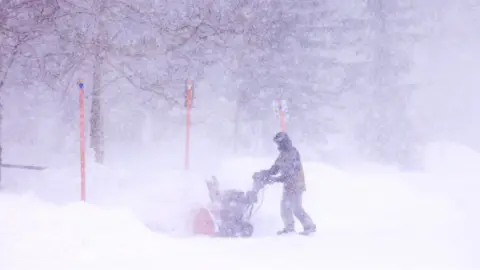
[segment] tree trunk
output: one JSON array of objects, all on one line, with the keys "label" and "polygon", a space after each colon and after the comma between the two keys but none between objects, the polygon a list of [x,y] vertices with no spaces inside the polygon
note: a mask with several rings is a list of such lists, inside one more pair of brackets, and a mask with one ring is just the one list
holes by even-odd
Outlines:
[{"label": "tree trunk", "polygon": [[104,10],[104,1],[98,1],[98,8],[96,12],[96,21],[97,27],[95,47],[93,69],[92,102],[90,120],[90,147],[94,150],[95,160],[96,163],[103,164],[105,155],[104,123],[104,119],[102,107],[102,91],[101,87],[102,77],[102,68],[103,60],[102,49],[104,42],[103,36],[104,30],[102,19],[102,15]]},{"label": "tree trunk", "polygon": [[92,99],[90,121],[90,125],[91,147],[94,151],[95,157],[95,162],[103,165],[105,153],[104,140],[104,128],[102,106],[102,98],[100,86],[101,82],[101,61],[97,56],[94,64],[93,83]]}]

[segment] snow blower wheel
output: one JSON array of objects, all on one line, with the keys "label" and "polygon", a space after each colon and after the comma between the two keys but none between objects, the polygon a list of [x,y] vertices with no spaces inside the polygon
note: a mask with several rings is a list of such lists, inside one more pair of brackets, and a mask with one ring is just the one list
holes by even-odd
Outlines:
[{"label": "snow blower wheel", "polygon": [[244,223],[241,230],[240,235],[241,237],[246,238],[251,237],[253,234],[254,229],[252,224],[248,223]]}]

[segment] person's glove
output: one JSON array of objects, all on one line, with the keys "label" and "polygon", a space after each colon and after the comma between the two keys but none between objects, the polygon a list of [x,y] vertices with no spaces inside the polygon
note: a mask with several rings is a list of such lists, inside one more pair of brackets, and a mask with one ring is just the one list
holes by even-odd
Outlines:
[{"label": "person's glove", "polygon": [[254,174],[252,178],[257,182],[262,184],[266,184],[268,183],[268,179],[270,176],[269,171],[267,170],[263,170],[255,173]]},{"label": "person's glove", "polygon": [[252,177],[255,181],[259,181],[263,180],[264,176],[264,175],[263,171],[258,171],[260,172],[255,172]]}]

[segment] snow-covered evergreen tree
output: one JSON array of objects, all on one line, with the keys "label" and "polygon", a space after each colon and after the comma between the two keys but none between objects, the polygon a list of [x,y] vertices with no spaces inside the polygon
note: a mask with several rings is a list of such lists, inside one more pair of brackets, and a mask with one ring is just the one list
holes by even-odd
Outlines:
[{"label": "snow-covered evergreen tree", "polygon": [[398,164],[405,166],[412,166],[416,155],[417,145],[420,139],[409,112],[409,104],[411,95],[415,88],[409,76],[409,71],[411,60],[408,55],[412,52],[413,43],[417,37],[413,27],[418,23],[418,19],[415,15],[412,2],[406,1],[367,0],[365,8],[365,29],[362,40],[363,46],[360,50],[364,56],[364,60],[362,73],[366,79],[355,97],[360,102],[356,105],[362,113],[357,123],[356,135],[357,141],[363,155],[376,161]]}]

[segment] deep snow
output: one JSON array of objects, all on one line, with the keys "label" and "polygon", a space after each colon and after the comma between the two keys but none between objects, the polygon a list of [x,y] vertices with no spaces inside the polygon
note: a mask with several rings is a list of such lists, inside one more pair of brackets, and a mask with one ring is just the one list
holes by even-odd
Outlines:
[{"label": "deep snow", "polygon": [[[305,162],[308,190],[305,196],[305,206],[317,223],[319,232],[313,237],[288,236],[275,237],[274,232],[282,226],[279,214],[280,186],[270,186],[263,195],[264,201],[253,219],[257,231],[252,239],[212,239],[204,237],[192,237],[188,232],[190,211],[208,201],[207,193],[203,180],[211,174],[204,172],[167,171],[137,166],[124,167],[104,167],[89,165],[87,172],[87,203],[79,202],[78,166],[55,168],[40,173],[6,169],[0,199],[0,270],[45,269],[234,269],[472,269],[479,266],[475,251],[479,250],[478,186],[480,154],[457,145],[439,143],[430,145],[426,157],[425,172],[407,173],[388,168],[367,165],[340,168],[322,164]],[[220,180],[222,187],[248,189],[251,183],[251,173],[270,165],[271,160],[265,159],[240,158],[224,162],[213,172]]]}]

